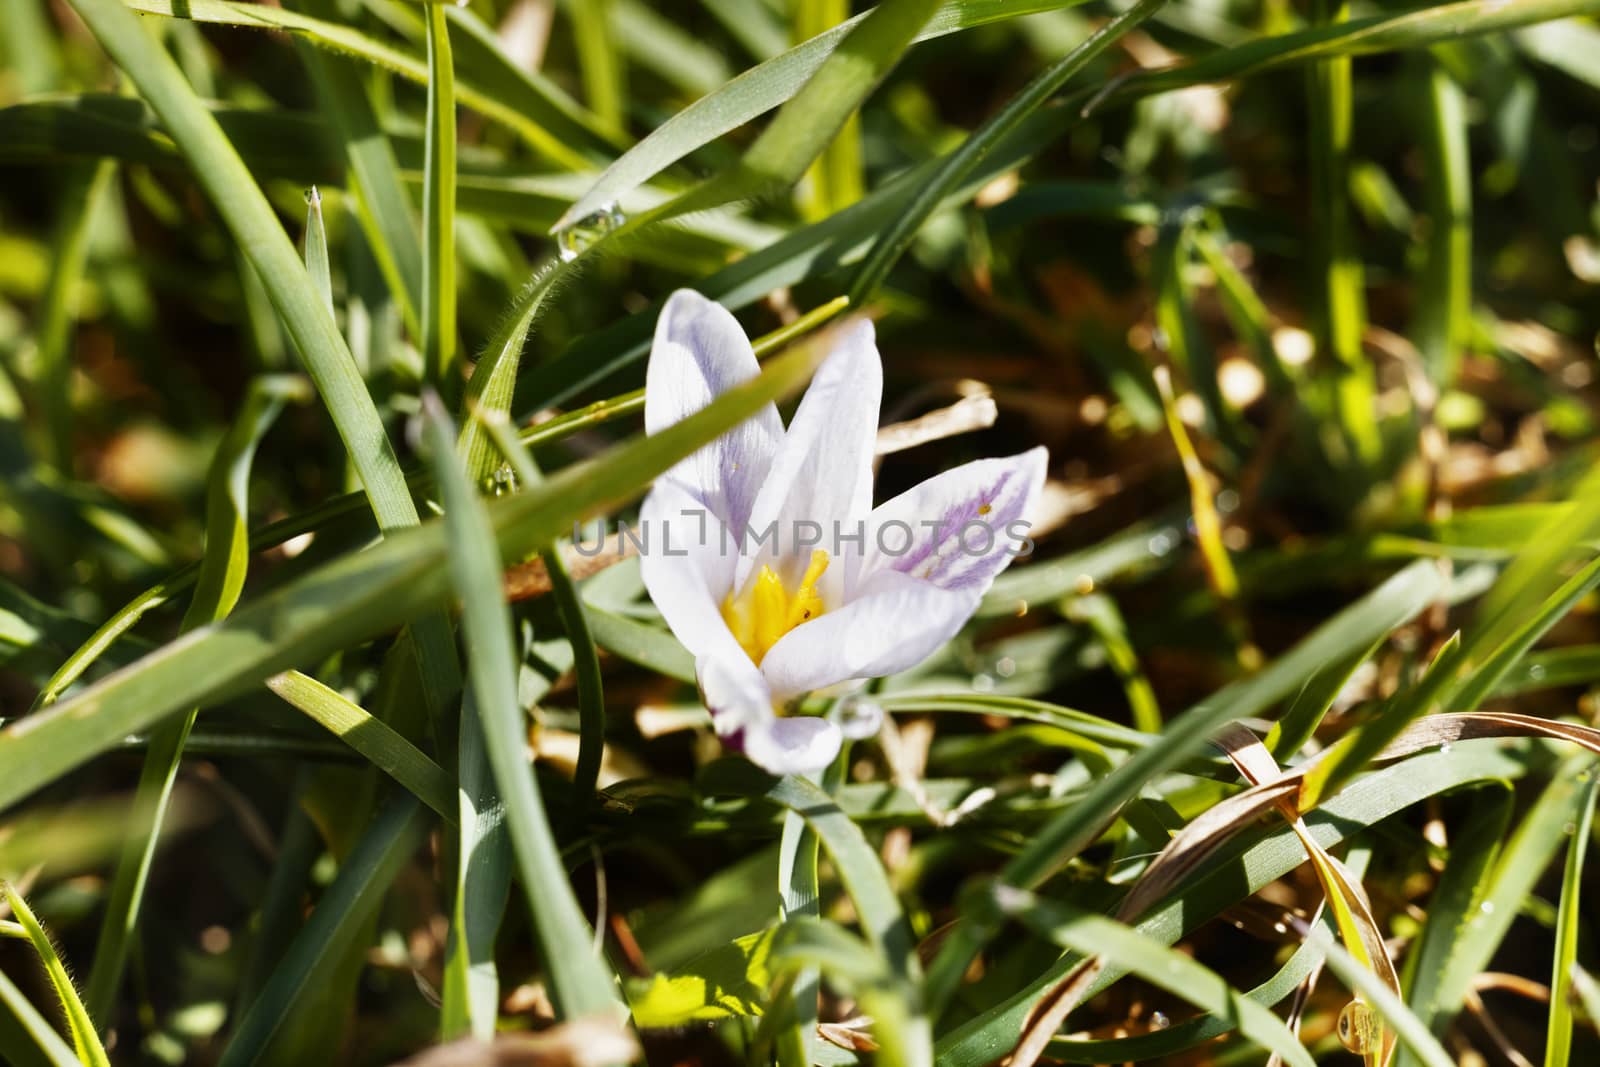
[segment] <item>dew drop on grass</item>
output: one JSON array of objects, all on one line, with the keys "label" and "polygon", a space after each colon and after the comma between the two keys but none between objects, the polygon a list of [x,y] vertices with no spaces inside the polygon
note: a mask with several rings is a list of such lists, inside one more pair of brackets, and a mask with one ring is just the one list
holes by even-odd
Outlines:
[{"label": "dew drop on grass", "polygon": [[1494,913],[1495,909],[1494,901],[1486,900],[1480,904],[1480,912],[1485,915],[1490,915]]},{"label": "dew drop on grass", "polygon": [[1377,1050],[1381,1042],[1383,1024],[1374,1011],[1360,999],[1354,999],[1347,1003],[1340,1013],[1337,1024],[1337,1031],[1340,1042],[1348,1051],[1360,1055]]},{"label": "dew drop on grass", "polygon": [[976,692],[983,693],[988,693],[993,691],[995,687],[995,679],[990,675],[986,673],[979,673],[974,676],[972,680],[972,687]]},{"label": "dew drop on grass", "polygon": [[573,261],[596,242],[617,229],[626,221],[626,217],[616,202],[612,202],[559,231],[555,234],[559,258],[564,262]]},{"label": "dew drop on grass", "polygon": [[995,664],[994,670],[996,674],[1003,678],[1010,678],[1016,673],[1016,661],[1011,657],[1005,656],[999,658]]},{"label": "dew drop on grass", "polygon": [[1542,680],[1546,673],[1546,668],[1541,664],[1533,664],[1528,667],[1527,674],[1529,679],[1535,681]]},{"label": "dew drop on grass", "polygon": [[1151,554],[1158,557],[1166,555],[1174,546],[1174,538],[1167,532],[1163,531],[1154,535],[1149,539],[1147,547]]},{"label": "dew drop on grass", "polygon": [[861,694],[854,694],[841,700],[834,714],[835,721],[846,738],[859,739],[876,735],[882,727],[885,712],[880,704]]},{"label": "dew drop on grass", "polygon": [[1170,1026],[1170,1020],[1164,1013],[1157,1011],[1152,1013],[1149,1020],[1149,1025],[1152,1030],[1164,1030]]}]

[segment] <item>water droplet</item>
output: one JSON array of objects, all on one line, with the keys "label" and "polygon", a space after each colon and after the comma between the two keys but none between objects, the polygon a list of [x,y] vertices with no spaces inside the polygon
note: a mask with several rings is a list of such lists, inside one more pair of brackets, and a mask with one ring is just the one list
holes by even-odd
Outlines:
[{"label": "water droplet", "polygon": [[861,694],[853,694],[840,701],[834,713],[834,718],[844,737],[855,740],[875,736],[882,726],[885,713],[880,704]]},{"label": "water droplet", "polygon": [[1571,836],[1575,834],[1576,830],[1576,823],[1568,821],[1564,824],[1563,831],[1566,836]]},{"label": "water droplet", "polygon": [[976,692],[985,693],[992,692],[995,688],[995,679],[989,674],[980,672],[973,677],[972,682],[972,687]]},{"label": "water droplet", "polygon": [[1016,662],[1012,657],[1007,656],[998,658],[993,668],[996,674],[1003,678],[1010,678],[1016,673]]},{"label": "water droplet", "polygon": [[1540,664],[1533,664],[1528,667],[1527,675],[1530,680],[1536,681],[1541,680],[1545,677],[1546,669],[1544,665]]},{"label": "water droplet", "polygon": [[1151,536],[1146,546],[1151,554],[1158,557],[1163,556],[1170,552],[1174,546],[1175,540],[1169,532],[1164,531]]},{"label": "water droplet", "polygon": [[1493,901],[1489,900],[1485,900],[1480,905],[1480,912],[1485,915],[1492,915],[1495,910],[1495,905]]},{"label": "water droplet", "polygon": [[1170,1020],[1165,1014],[1159,1011],[1154,1011],[1150,1017],[1149,1022],[1151,1030],[1164,1030],[1170,1026]]},{"label": "water droplet", "polygon": [[517,480],[514,470],[509,463],[503,463],[483,479],[482,490],[485,495],[498,497],[512,493],[516,490]]},{"label": "water droplet", "polygon": [[1447,754],[1451,751],[1452,747],[1451,742],[1444,742],[1439,747],[1439,752],[1442,754]]},{"label": "water droplet", "polygon": [[1273,930],[1279,934],[1288,934],[1288,927],[1284,922],[1278,921],[1273,924]]},{"label": "water droplet", "polygon": [[618,205],[612,202],[557,232],[556,239],[559,257],[564,262],[571,262],[595,243],[617,229],[626,222],[626,217]]},{"label": "water droplet", "polygon": [[1374,1011],[1360,999],[1354,999],[1345,1005],[1338,1018],[1337,1031],[1340,1042],[1348,1051],[1360,1055],[1376,1050],[1381,1046],[1383,1024]]}]

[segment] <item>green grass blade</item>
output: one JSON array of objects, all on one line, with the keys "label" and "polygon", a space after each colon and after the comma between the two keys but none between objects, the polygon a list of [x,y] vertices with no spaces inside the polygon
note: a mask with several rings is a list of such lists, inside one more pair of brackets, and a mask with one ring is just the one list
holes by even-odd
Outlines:
[{"label": "green grass blade", "polygon": [[1567,1067],[1571,1060],[1573,1017],[1573,976],[1581,924],[1581,888],[1584,861],[1592,830],[1597,793],[1600,789],[1600,779],[1591,773],[1580,806],[1579,817],[1571,830],[1556,923],[1556,948],[1553,961],[1546,1043],[1545,1067]]},{"label": "green grass blade", "polygon": [[[534,149],[555,162],[579,170],[592,164],[587,152],[607,153],[615,136],[545,82],[517,69],[496,47],[492,31],[469,12],[451,10],[450,19],[472,39],[461,41],[461,67],[474,73],[459,86],[460,102],[515,131]],[[128,6],[143,13],[239,27],[294,33],[319,46],[350,55],[391,71],[419,85],[427,85],[428,69],[425,57],[386,44],[346,26],[275,7],[221,0],[134,0]],[[582,145],[586,151],[576,151],[572,145]]]},{"label": "green grass blade", "polygon": [[1214,1015],[1233,1021],[1242,1035],[1291,1064],[1309,1067],[1315,1062],[1288,1027],[1267,1008],[1230,985],[1211,969],[1115,920],[1052,901],[1044,901],[1024,891],[999,886],[999,910],[1058,945],[1085,956],[1100,957]]},{"label": "green grass blade", "polygon": [[1329,968],[1343,982],[1382,1020],[1382,1024],[1394,1033],[1402,1044],[1426,1067],[1452,1067],[1454,1061],[1428,1029],[1392,990],[1339,944],[1328,946],[1327,959]]},{"label": "green grass blade", "polygon": [[[861,134],[859,118],[852,116],[811,167],[801,191],[802,206],[807,217],[813,219],[823,218],[859,199],[864,191],[861,154]],[[798,42],[807,41],[846,21],[850,14],[849,0],[800,0],[793,7],[794,39]]]},{"label": "green grass blade", "polygon": [[415,524],[417,516],[395,456],[372,401],[327,307],[318,299],[297,254],[258,185],[169,56],[157,46],[130,9],[117,0],[76,0],[74,7],[109,54],[145,96],[185,156],[237,242],[251,260],[327,406],[344,441],[381,526],[386,530]]},{"label": "green grass blade", "polygon": [[626,84],[620,49],[615,47],[614,0],[579,0],[563,5],[571,18],[585,97],[590,107],[601,120],[618,129],[624,126],[625,118]]},{"label": "green grass blade", "polygon": [[271,679],[267,684],[274,693],[334,735],[445,819],[454,822],[458,815],[453,781],[438,765],[391,727],[339,693],[316,679],[297,671],[290,671]]},{"label": "green grass blade", "polygon": [[940,160],[929,181],[920,184],[891,224],[880,233],[852,280],[849,293],[853,305],[860,306],[874,293],[910,245],[919,229],[947,197],[951,196],[998,141],[1014,129],[1022,119],[1040,107],[1105,50],[1163,6],[1164,0],[1142,0],[1103,25],[1063,58],[1047,68],[966,139],[961,146]]},{"label": "green grass blade", "polygon": [[[181,626],[186,632],[226,617],[240,596],[248,569],[248,509],[250,473],[257,448],[288,400],[309,401],[310,388],[298,377],[259,378],[249,392],[241,412],[214,456],[207,487],[206,553],[201,562],[194,595]],[[89,1012],[96,1017],[110,1019],[129,951],[187,737],[199,710],[193,707],[175,721],[163,724],[150,740],[98,934],[86,996]]]},{"label": "green grass blade", "polygon": [[[359,71],[344,58],[329,56],[307,44],[299,49],[315,87],[318,101],[337,134],[346,156],[349,182],[356,194],[357,212],[384,277],[413,335],[422,337],[420,319],[422,284],[422,255],[412,205],[401,181],[393,147],[378,121]],[[326,5],[318,2],[310,8],[313,12],[325,10]]]},{"label": "green grass blade", "polygon": [[38,376],[53,448],[52,460],[58,470],[70,474],[72,467],[72,418],[70,392],[73,364],[70,346],[78,300],[88,256],[90,229],[117,168],[110,160],[75,167],[68,178],[69,189],[63,200],[65,207],[52,242],[52,258],[39,317],[38,340]]},{"label": "green grass blade", "polygon": [[[1362,262],[1354,248],[1349,207],[1349,160],[1352,131],[1352,73],[1350,57],[1339,56],[1315,62],[1308,73],[1309,118],[1308,129],[1311,145],[1311,197],[1316,206],[1310,274],[1319,289],[1315,323],[1317,342],[1338,423],[1353,449],[1353,460],[1365,466],[1376,462],[1380,449],[1371,371],[1361,343],[1365,325],[1365,303]],[[1348,19],[1347,0],[1319,0],[1311,6],[1314,22],[1336,27]]]},{"label": "green grass blade", "polygon": [[333,285],[321,195],[317,187],[313,186],[306,192],[307,210],[307,219],[304,243],[304,258],[307,275],[312,287],[326,306],[331,316],[334,312]]},{"label": "green grass blade", "polygon": [[457,356],[455,216],[456,204],[456,139],[455,76],[445,4],[425,3],[429,68],[423,196],[423,282],[421,308],[421,343],[429,379],[437,387],[453,393],[455,364]]},{"label": "green grass blade", "polygon": [[937,0],[883,0],[851,27],[840,43],[786,103],[735,165],[725,169],[659,208],[626,222],[617,235],[685,214],[709,209],[739,200],[772,195],[794,184],[837,136],[844,124],[922,30],[937,5]]},{"label": "green grass blade", "polygon": [[1471,336],[1472,257],[1472,177],[1470,165],[1466,95],[1440,63],[1431,57],[1425,62],[1428,94],[1424,140],[1428,221],[1426,252],[1416,322],[1417,342],[1433,381],[1443,387],[1454,381],[1464,346]]},{"label": "green grass blade", "polygon": [[261,1061],[297,1010],[323,993],[329,974],[355,945],[391,885],[422,844],[430,820],[414,797],[399,795],[390,799],[363,833],[300,932],[295,937],[221,1054],[218,1067],[245,1067]]},{"label": "green grass blade", "polygon": [[1325,751],[1308,771],[1302,781],[1296,806],[1302,811],[1311,810],[1383,751],[1385,747],[1416,719],[1432,711],[1451,681],[1460,656],[1460,639],[1457,633],[1442,645],[1423,676],[1394,695],[1372,719],[1347,732]]},{"label": "green grass blade", "polygon": [[[1000,878],[1013,887],[1032,889],[1096,838],[1150,777],[1200,752],[1215,729],[1229,720],[1256,713],[1293,692],[1308,671],[1370,645],[1432,601],[1441,589],[1441,578],[1433,563],[1423,561],[1407,567],[1251,678],[1232,684],[1170,722],[1158,743],[1138,752],[1097,785],[1079,804],[1041,829],[1006,867]],[[931,1003],[941,1007],[955,991],[972,958],[996,929],[998,916],[972,916],[949,937],[929,971]]]},{"label": "green grass blade", "polygon": [[[1424,799],[1476,782],[1517,777],[1527,769],[1520,759],[1500,752],[1492,745],[1463,745],[1408,759],[1367,776],[1364,789],[1344,791],[1304,818],[1312,834],[1326,850],[1334,847],[1354,833]],[[1186,881],[1183,895],[1158,905],[1135,925],[1137,930],[1170,945],[1239,900],[1307,862],[1305,849],[1291,828],[1283,827],[1250,834],[1226,845]],[[1076,955],[1067,955],[1021,989],[940,1038],[937,1048],[939,1067],[982,1067],[1011,1052],[1040,998],[1057,986],[1079,961]],[[1106,973],[1089,989],[1089,996],[1115,981],[1115,973]]]},{"label": "green grass blade", "polygon": [[[1457,938],[1473,917],[1511,817],[1514,794],[1507,783],[1490,782],[1473,791],[1470,810],[1457,827],[1452,828],[1450,853],[1428,903],[1426,922],[1414,948],[1407,955],[1404,984],[1408,1004],[1416,1015],[1437,1034],[1442,1029],[1434,1024],[1435,997]],[[1405,1049],[1400,1049],[1396,1061],[1398,1067],[1416,1067],[1418,1061]]]},{"label": "green grass blade", "polygon": [[[573,650],[580,718],[580,749],[574,773],[574,798],[578,805],[585,806],[593,801],[605,747],[606,713],[602,678],[597,647],[575,584],[559,550],[559,542],[554,542],[539,551],[551,584],[551,592],[565,632]],[[521,483],[527,487],[539,486],[544,480],[532,457],[516,437],[503,412],[493,412],[481,421]],[[510,402],[510,389],[503,394],[504,401]]]},{"label": "green grass blade", "polygon": [[1600,585],[1600,559],[1596,559],[1584,567],[1550,595],[1518,628],[1475,669],[1462,678],[1458,687],[1449,693],[1445,710],[1456,711],[1475,710],[1513,670],[1537,641],[1566,616],[1586,596]]},{"label": "green grass blade", "polygon": [[110,1067],[110,1062],[93,1023],[48,935],[22,897],[9,882],[0,883],[0,892],[31,942],[61,1003],[76,1056],[85,1067]]},{"label": "green grass blade", "polygon": [[[614,202],[697,149],[791,99],[837,48],[846,35],[866,17],[863,13],[744,72],[673,117],[615,161],[553,227],[554,231],[571,225]],[[938,8],[916,38],[925,40],[998,21],[1074,5],[1079,0],[953,0]]]},{"label": "green grass blade", "polygon": [[[883,957],[888,973],[896,978],[896,987],[878,1014],[874,1034],[880,1042],[879,1061],[887,1064],[932,1067],[931,1029],[923,1009],[921,968],[916,956],[913,934],[878,857],[858,827],[825,791],[807,780],[790,776],[750,785],[752,795],[762,795],[801,816],[829,854],[873,947]],[[749,768],[750,778],[765,778]]]},{"label": "green grass blade", "polygon": [[6,1057],[16,1067],[82,1067],[82,1061],[4,972],[0,972],[0,1044],[0,1056]]},{"label": "green grass blade", "polygon": [[429,435],[450,544],[449,562],[452,579],[463,600],[463,634],[472,652],[468,668],[490,764],[506,811],[506,821],[556,1007],[564,1018],[611,1014],[619,1009],[614,977],[595,948],[592,930],[578,907],[527,756],[527,726],[517,694],[517,661],[512,643],[510,613],[504,597],[495,531],[458,463],[447,417],[437,408],[429,418]]},{"label": "green grass blade", "polygon": [[1594,772],[1594,756],[1584,754],[1562,763],[1554,770],[1552,780],[1521,820],[1499,857],[1486,889],[1457,937],[1431,1003],[1419,1003],[1417,1012],[1437,1033],[1450,1023],[1465,1003],[1473,978],[1486,968],[1558,848],[1567,840],[1566,826],[1578,818],[1588,792],[1588,779]]}]

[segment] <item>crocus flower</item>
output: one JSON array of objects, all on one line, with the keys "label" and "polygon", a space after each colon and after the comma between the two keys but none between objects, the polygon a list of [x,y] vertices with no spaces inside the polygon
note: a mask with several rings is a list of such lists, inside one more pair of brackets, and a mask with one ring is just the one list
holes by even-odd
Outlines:
[{"label": "crocus flower", "polygon": [[[883,374],[869,321],[843,328],[786,430],[773,404],[679,464],[656,482],[640,513],[646,541],[641,561],[644,584],[674,634],[695,657],[698,685],[723,741],[772,773],[810,773],[828,766],[842,746],[841,724],[793,712],[807,694],[893,674],[918,664],[951,638],[974,613],[982,594],[1026,542],[1026,518],[1041,489],[1047,463],[1043,447],[1008,458],[976,461],[938,475],[873,509],[873,462]],[[759,373],[751,345],[730,312],[690,290],[671,296],[659,318],[646,376],[646,432],[655,433],[705,407],[715,396]]]}]

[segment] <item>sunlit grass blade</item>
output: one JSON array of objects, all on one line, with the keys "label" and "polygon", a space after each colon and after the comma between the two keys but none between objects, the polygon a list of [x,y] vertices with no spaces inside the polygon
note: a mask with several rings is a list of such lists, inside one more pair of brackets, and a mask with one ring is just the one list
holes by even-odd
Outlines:
[{"label": "sunlit grass blade", "polygon": [[292,670],[272,679],[267,684],[274,693],[334,735],[445,819],[453,822],[457,817],[453,781],[441,768],[391,727],[339,693],[314,678]]},{"label": "sunlit grass blade", "polygon": [[[1341,946],[1335,944],[1328,947],[1327,958],[1329,969],[1356,994],[1372,1013],[1381,1018],[1381,1024],[1386,1034],[1392,1034],[1427,1067],[1450,1067],[1455,1062],[1418,1018],[1394,992]],[[1368,1063],[1388,1061],[1378,1061],[1368,1056]]]},{"label": "sunlit grass blade", "polygon": [[597,953],[590,925],[579,910],[528,759],[527,728],[516,689],[517,661],[511,638],[511,621],[500,580],[499,550],[492,525],[458,465],[452,428],[434,400],[435,410],[429,414],[429,440],[445,515],[451,577],[463,600],[463,634],[473,650],[468,669],[490,765],[506,811],[506,821],[556,1008],[565,1019],[611,1014],[619,1009],[614,979],[603,958]]},{"label": "sunlit grass blade", "polygon": [[[358,70],[345,58],[328,56],[312,45],[299,48],[322,106],[336,131],[345,153],[357,211],[380,268],[413,336],[421,336],[422,255],[413,207],[400,180],[395,152],[373,109]],[[312,4],[311,11],[326,12],[326,4]]]},{"label": "sunlit grass blade", "polygon": [[1453,382],[1471,332],[1472,262],[1472,179],[1467,135],[1466,95],[1435,57],[1424,61],[1429,95],[1425,115],[1428,226],[1427,245],[1417,317],[1417,342],[1433,381],[1443,388]]},{"label": "sunlit grass blade", "polygon": [[[575,584],[561,554],[559,541],[540,549],[562,625],[573,650],[579,706],[580,746],[574,773],[574,801],[582,807],[593,800],[605,746],[606,722],[603,682],[596,644]],[[529,488],[542,484],[544,478],[528,452],[517,439],[502,411],[480,412],[480,420],[521,484]],[[508,404],[512,394],[508,388],[502,396]]]},{"label": "sunlit grass blade", "polygon": [[[1251,678],[1232,684],[1170,722],[1158,743],[1137,753],[1096,786],[1077,807],[1043,827],[1004,869],[1001,880],[1017,888],[1033,888],[1098,836],[1149,777],[1199,752],[1217,726],[1259,710],[1292,693],[1307,669],[1348,655],[1380,638],[1429,603],[1442,587],[1435,565],[1424,561],[1406,568]],[[996,926],[996,916],[972,916],[948,938],[929,971],[932,1004],[942,1007],[954,993],[973,955],[986,943]]]},{"label": "sunlit grass blade", "polygon": [[[1352,834],[1416,802],[1471,782],[1521,776],[1523,765],[1517,759],[1483,746],[1460,745],[1448,751],[1417,756],[1368,776],[1366,789],[1345,791],[1304,817],[1312,833],[1324,849],[1331,849]],[[1305,863],[1306,851],[1291,829],[1284,828],[1255,834],[1228,846],[1202,869],[1188,877],[1182,897],[1159,904],[1135,928],[1170,945],[1228,906]],[[1017,991],[942,1037],[936,1047],[940,1067],[982,1067],[1011,1052],[1041,999],[1075,968],[1082,958],[1071,953]],[[1103,975],[1088,991],[1090,996],[1114,979],[1114,974]]]},{"label": "sunlit grass blade", "polygon": [[117,167],[109,160],[80,165],[69,172],[70,193],[62,199],[65,206],[57,225],[50,270],[42,300],[37,345],[38,379],[49,427],[53,462],[61,472],[72,474],[72,420],[70,391],[73,367],[71,340],[89,247],[90,230]]},{"label": "sunlit grass blade", "polygon": [[916,956],[912,932],[878,858],[857,825],[814,783],[792,776],[766,781],[752,766],[737,785],[748,795],[763,796],[802,816],[829,855],[875,950],[881,955],[896,984],[873,1001],[876,1005],[874,1035],[880,1042],[879,1061],[897,1067],[932,1067],[931,1027],[923,1009],[921,968]]},{"label": "sunlit grass blade", "polygon": [[1275,1053],[1287,1063],[1308,1067],[1315,1062],[1276,1014],[1230,985],[1214,971],[1112,919],[1006,887],[997,888],[999,909],[1062,947],[1087,956],[1101,957],[1214,1015],[1236,1020],[1239,1032],[1263,1048]]},{"label": "sunlit grass blade", "polygon": [[144,95],[193,167],[197,177],[259,275],[317,387],[345,443],[381,527],[391,529],[413,525],[418,518],[396,458],[367,389],[326,305],[319,299],[286,233],[256,182],[173,62],[119,0],[77,0],[74,6],[98,40]]},{"label": "sunlit grass blade", "polygon": [[[546,84],[520,72],[491,45],[493,33],[467,12],[451,12],[451,20],[473,37],[473,51],[463,47],[463,67],[476,70],[484,81],[467,80],[458,88],[461,102],[517,132],[536,150],[556,162],[578,170],[592,164],[587,154],[572,147],[578,145],[597,154],[607,152],[615,136]],[[428,82],[426,58],[389,45],[349,27],[276,7],[217,0],[136,0],[128,6],[145,13],[239,27],[295,33],[321,47],[342,52],[390,70],[420,85]],[[486,56],[490,62],[473,62]]]},{"label": "sunlit grass blade", "polygon": [[9,882],[0,883],[0,892],[35,950],[60,1001],[76,1056],[85,1067],[109,1067],[110,1063],[95,1026],[50,938],[23,898]]},{"label": "sunlit grass blade", "polygon": [[[1434,998],[1456,939],[1472,918],[1483,895],[1510,818],[1514,794],[1508,784],[1489,782],[1473,790],[1468,814],[1453,828],[1448,859],[1429,899],[1423,931],[1408,954],[1402,978],[1408,1004],[1425,1024],[1432,1024]],[[1401,1049],[1396,1063],[1401,1067],[1416,1067],[1417,1061],[1407,1049]],[[1442,1029],[1431,1026],[1436,1035]]]},{"label": "sunlit grass blade", "polygon": [[627,91],[620,49],[616,48],[614,0],[579,0],[563,5],[572,21],[573,36],[577,49],[585,96],[590,107],[600,119],[619,129],[624,127]]},{"label": "sunlit grass blade", "polygon": [[960,147],[939,161],[929,181],[920,184],[891,224],[881,232],[852,279],[849,295],[853,304],[861,305],[877,290],[929,217],[946,198],[952,195],[1000,138],[1015,128],[1021,119],[1045,103],[1101,53],[1159,9],[1165,0],[1142,0],[1098,29],[1066,57],[1051,65],[962,143]]},{"label": "sunlit grass blade", "polygon": [[[859,15],[744,72],[674,116],[613,163],[588,192],[578,199],[553,228],[558,230],[590,215],[650,179],[695,150],[789,100],[838,47],[840,42],[866,15]],[[995,4],[994,0],[954,0],[939,7],[916,38],[924,40],[992,22],[1074,5],[1081,0],[1028,0]]]},{"label": "sunlit grass blade", "polygon": [[1566,827],[1578,818],[1589,791],[1588,779],[1594,775],[1594,756],[1586,755],[1565,761],[1554,769],[1552,779],[1532,807],[1523,814],[1510,839],[1502,850],[1481,895],[1458,934],[1430,1002],[1416,1001],[1416,1012],[1436,1032],[1441,1032],[1463,1007],[1475,976],[1485,969],[1556,852],[1567,839]]},{"label": "sunlit grass blade", "polygon": [[429,71],[423,201],[423,276],[421,310],[422,348],[429,379],[435,386],[453,394],[457,343],[455,222],[456,202],[456,139],[455,76],[445,3],[424,3]]},{"label": "sunlit grass blade", "polygon": [[898,59],[932,15],[938,0],[883,0],[852,25],[838,46],[784,105],[733,167],[724,169],[665,205],[628,222],[618,234],[687,213],[697,212],[739,200],[771,195],[794,184],[835,138],[848,119]]},{"label": "sunlit grass blade", "polygon": [[5,1056],[17,1067],[82,1067],[83,1062],[5,973],[0,971],[0,1056]]},{"label": "sunlit grass blade", "polygon": [[1581,923],[1580,909],[1585,857],[1590,839],[1600,778],[1592,774],[1580,803],[1579,817],[1570,827],[1568,849],[1556,919],[1556,940],[1550,989],[1550,1005],[1546,1041],[1545,1067],[1566,1067],[1571,1061],[1573,1018],[1573,980]]}]

